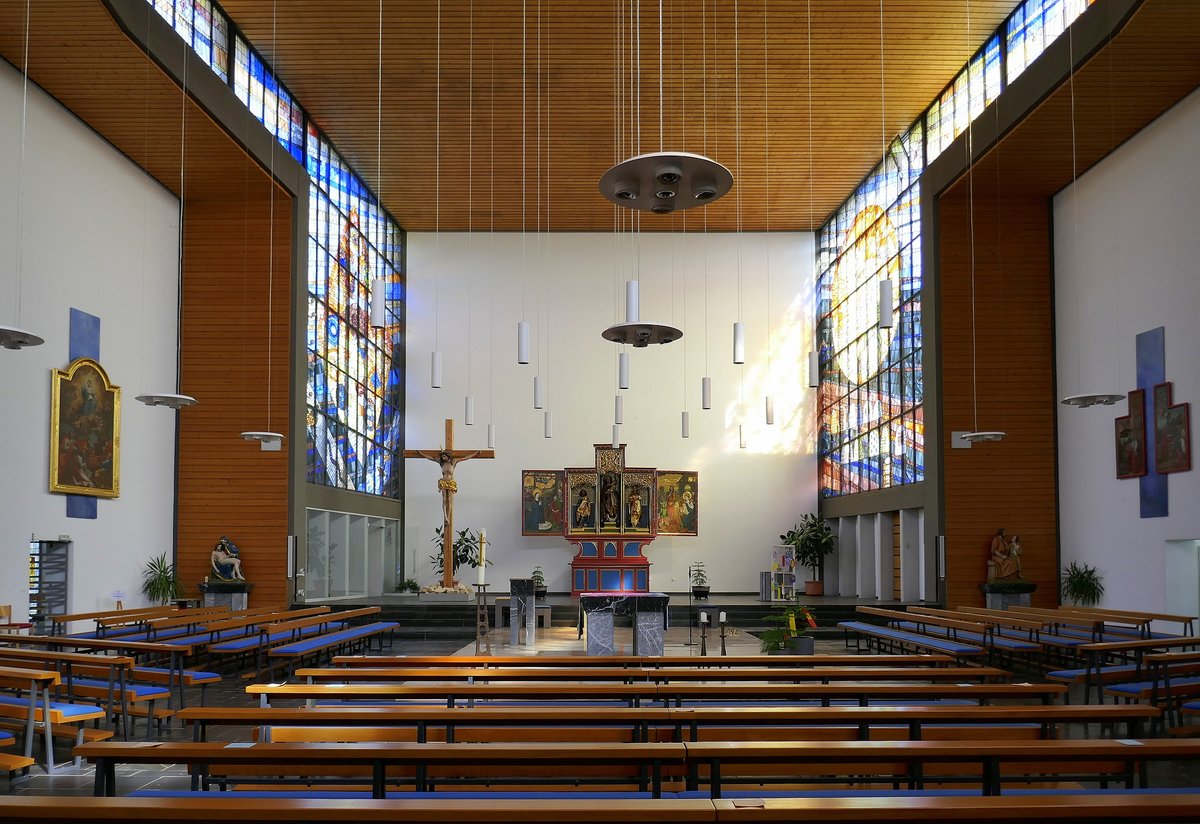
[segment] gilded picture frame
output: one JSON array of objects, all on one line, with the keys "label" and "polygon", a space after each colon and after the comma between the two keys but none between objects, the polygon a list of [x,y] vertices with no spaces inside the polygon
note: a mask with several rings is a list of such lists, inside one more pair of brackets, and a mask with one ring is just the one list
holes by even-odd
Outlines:
[{"label": "gilded picture frame", "polygon": [[521,491],[522,513],[522,536],[553,535],[564,535],[564,488],[565,474],[563,470],[522,470]]},{"label": "gilded picture frame", "polygon": [[50,448],[49,490],[53,492],[108,498],[120,497],[120,431],[121,389],[111,383],[105,369],[93,358],[78,358],[64,370],[51,369]]},{"label": "gilded picture frame", "polygon": [[661,535],[694,536],[698,535],[698,473],[691,471],[677,471],[659,470],[656,475],[657,495],[657,521],[656,534]]}]

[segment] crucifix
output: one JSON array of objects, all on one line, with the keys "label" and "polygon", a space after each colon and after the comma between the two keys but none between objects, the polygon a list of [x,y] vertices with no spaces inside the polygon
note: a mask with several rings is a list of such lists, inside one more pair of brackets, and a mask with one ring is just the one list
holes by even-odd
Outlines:
[{"label": "crucifix", "polygon": [[457,491],[457,484],[454,478],[454,468],[460,462],[474,458],[491,459],[495,457],[495,450],[455,450],[453,446],[453,419],[445,419],[445,446],[439,450],[404,450],[404,458],[422,458],[437,462],[441,467],[442,475],[437,484],[442,497],[443,519],[443,577],[442,586],[448,589],[454,586],[453,529],[453,496]]}]

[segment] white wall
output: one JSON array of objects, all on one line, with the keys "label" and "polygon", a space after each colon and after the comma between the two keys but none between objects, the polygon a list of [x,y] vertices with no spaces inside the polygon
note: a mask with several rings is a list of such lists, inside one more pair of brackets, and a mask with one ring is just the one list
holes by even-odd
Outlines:
[{"label": "white wall", "polygon": [[[1056,198],[1054,215],[1059,394],[1100,391],[1126,392],[1135,387],[1135,335],[1160,326],[1165,327],[1167,381],[1174,381],[1174,400],[1192,403],[1193,452],[1200,446],[1195,429],[1195,410],[1200,407],[1200,325],[1195,320],[1200,304],[1200,234],[1196,230],[1196,215],[1200,213],[1200,165],[1196,162],[1200,129],[1200,93],[1191,94]],[[1151,610],[1165,609],[1166,540],[1200,538],[1200,470],[1169,475],[1169,518],[1140,519],[1138,479],[1115,479],[1114,418],[1126,414],[1126,403],[1083,410],[1058,407],[1062,564],[1077,560],[1095,565],[1104,577],[1106,607]]]},{"label": "white wall", "polygon": [[[632,242],[629,235],[593,234],[526,235],[502,234],[408,234],[407,447],[436,448],[442,444],[444,418],[454,418],[456,448],[485,448],[488,420],[497,424],[497,460],[472,460],[458,465],[455,526],[489,530],[489,580],[505,591],[509,577],[527,577],[534,564],[543,566],[551,592],[569,592],[570,547],[563,538],[520,537],[520,470],[592,466],[594,443],[610,443],[619,347],[600,338],[604,328],[624,319],[624,281],[629,277]],[[738,237],[733,235],[646,234],[640,238],[641,319],[671,323],[684,330],[684,339],[669,345],[630,351],[632,380],[624,405],[627,465],[699,471],[699,537],[656,539],[650,548],[652,589],[686,591],[688,564],[704,559],[714,592],[758,592],[758,572],[769,568],[770,548],[784,531],[816,506],[815,401],[805,373],[813,318],[812,234],[745,234],[741,239],[741,317],[747,327],[744,404],[748,449],[738,449],[738,408],[743,368],[732,365],[732,323],[739,317]],[[419,562],[417,578],[422,585],[434,582],[428,561],[434,528],[442,523],[435,463],[409,459],[406,468],[406,554]],[[543,415],[532,408],[533,378],[540,364],[553,417],[553,439],[543,438]],[[532,328],[534,364],[516,364],[516,326],[523,308]],[[438,348],[444,359],[444,388],[429,388],[436,306]],[[763,386],[774,384],[775,426],[764,425]],[[477,425],[462,425],[469,366]],[[701,378],[707,372],[713,379],[713,410],[700,409]],[[691,417],[689,439],[681,439],[681,413],[686,405]],[[771,379],[767,382],[767,322],[772,338]],[[704,282],[707,267],[707,336]]]},{"label": "white wall", "polygon": [[[0,350],[0,434],[0,567],[0,603],[13,604],[15,617],[26,615],[26,559],[29,539],[71,536],[69,611],[90,611],[112,607],[111,591],[124,590],[128,607],[145,602],[140,590],[140,571],[148,556],[172,549],[174,474],[174,413],[137,404],[133,396],[146,391],[175,392],[178,201],[31,83],[29,88],[22,195],[20,318],[16,310],[17,196],[22,95],[20,74],[4,63],[0,68],[0,322],[19,325],[45,338],[44,346],[18,351]],[[69,311],[72,306],[101,318],[100,361],[122,393],[120,498],[99,500],[97,520],[66,519],[64,495],[48,493],[50,369],[68,366]]]}]

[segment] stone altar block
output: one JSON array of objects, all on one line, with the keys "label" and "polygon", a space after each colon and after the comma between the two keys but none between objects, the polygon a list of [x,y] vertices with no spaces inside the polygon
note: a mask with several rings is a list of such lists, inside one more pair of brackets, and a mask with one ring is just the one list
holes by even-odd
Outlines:
[{"label": "stone altar block", "polygon": [[1031,605],[1031,593],[1036,590],[1037,584],[1033,582],[1019,580],[1015,581],[999,581],[981,584],[981,589],[985,595],[985,608],[1001,610],[1006,609],[1010,606],[1022,606],[1027,607]]},{"label": "stone altar block", "polygon": [[199,585],[199,589],[204,596],[204,607],[228,606],[233,611],[248,609],[248,596],[254,585],[244,581],[208,581]]},{"label": "stone altar block", "polygon": [[580,595],[578,625],[581,638],[586,624],[588,638],[587,655],[615,655],[614,627],[616,615],[631,615],[633,620],[633,655],[659,656],[663,654],[669,596],[662,593],[586,593]]},{"label": "stone altar block", "polygon": [[520,631],[523,624],[525,631],[525,645],[531,646],[535,645],[536,627],[536,609],[535,586],[533,579],[510,579],[510,593],[511,597],[510,616],[511,621],[510,638],[510,645],[517,646],[520,642]]}]

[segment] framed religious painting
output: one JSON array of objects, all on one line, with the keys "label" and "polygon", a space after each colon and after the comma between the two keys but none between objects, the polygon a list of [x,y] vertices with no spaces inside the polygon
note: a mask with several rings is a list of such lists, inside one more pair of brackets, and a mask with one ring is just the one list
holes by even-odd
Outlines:
[{"label": "framed religious painting", "polygon": [[567,480],[566,496],[568,501],[567,528],[569,534],[594,534],[596,531],[598,503],[598,487],[597,476],[594,470],[568,470],[566,474]]},{"label": "framed religious painting", "polygon": [[653,533],[653,516],[655,504],[655,491],[654,470],[627,469],[624,474],[622,488],[621,521],[623,534],[648,535]]},{"label": "framed religious painting", "polygon": [[656,475],[657,496],[656,531],[658,535],[681,535],[694,536],[698,534],[698,481],[696,472],[659,470]]},{"label": "framed religious painting", "polygon": [[564,472],[560,470],[523,470],[521,495],[522,511],[522,536],[549,535],[562,535],[564,531]]},{"label": "framed religious painting", "polygon": [[1137,389],[1128,392],[1128,415],[1115,419],[1116,476],[1119,479],[1145,476],[1147,470],[1146,433],[1144,410],[1145,406],[1145,390]]},{"label": "framed religious painting", "polygon": [[1169,473],[1191,470],[1190,441],[1190,403],[1172,404],[1172,382],[1156,384],[1153,391],[1154,437],[1155,461],[1156,472]]},{"label": "framed religious painting", "polygon": [[50,491],[89,496],[114,498],[119,496],[120,464],[120,388],[111,384],[103,367],[91,358],[78,358],[64,370],[51,369]]}]

